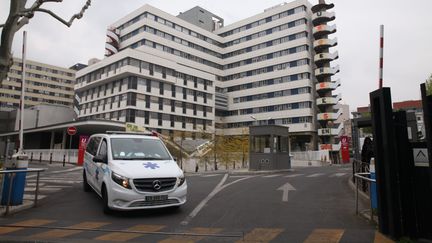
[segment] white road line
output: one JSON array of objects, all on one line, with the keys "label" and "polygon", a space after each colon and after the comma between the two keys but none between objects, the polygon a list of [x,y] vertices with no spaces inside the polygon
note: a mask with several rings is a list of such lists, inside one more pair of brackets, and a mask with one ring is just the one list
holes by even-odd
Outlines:
[{"label": "white road line", "polygon": [[[57,174],[69,172],[73,171],[77,171],[82,170],[82,167],[75,167],[73,168],[59,171],[49,172],[44,173],[44,175]],[[27,176],[27,178],[34,178],[38,176],[35,174]]]},{"label": "white road line", "polygon": [[221,181],[219,183],[208,196],[197,205],[194,209],[181,223],[181,225],[188,225],[191,219],[195,217],[203,207],[207,204],[209,200],[215,196],[221,189],[222,185],[224,184],[228,177],[228,174],[225,174]]},{"label": "white road line", "polygon": [[322,173],[314,173],[316,174],[312,174],[305,177],[318,177],[324,174]]},{"label": "white road line", "polygon": [[272,178],[277,177],[282,175],[279,174],[275,174],[277,175],[272,175],[262,176],[262,178]]},{"label": "white road line", "polygon": [[224,184],[228,177],[228,174],[225,174],[221,181],[219,183],[207,197],[198,204],[194,209],[180,224],[184,226],[188,225],[189,223],[200,211],[215,195],[227,187],[243,180],[248,179],[253,177],[255,176],[250,176],[246,177],[236,180],[224,185]]},{"label": "white road line", "polygon": [[[33,182],[31,183],[26,183],[26,186],[34,186],[35,188],[36,184],[35,181],[33,184]],[[39,187],[43,186],[46,184],[44,183],[39,183]]]},{"label": "white road line", "polygon": [[341,168],[338,170],[343,171],[350,171],[353,169],[351,168]]},{"label": "white road line", "polygon": [[203,175],[200,177],[212,177],[219,176],[222,174],[212,174],[208,175]]},{"label": "white road line", "polygon": [[[34,200],[35,196],[34,194],[24,194],[23,197],[24,200]],[[41,199],[45,198],[47,196],[45,195],[38,194],[38,200]]]},{"label": "white road line", "polygon": [[[39,192],[55,192],[61,190],[61,188],[51,188],[41,187],[43,188],[39,188]],[[37,189],[34,187],[28,187],[23,191],[28,192],[33,192]]]},{"label": "white road line", "polygon": [[305,174],[291,174],[293,175],[288,175],[284,177],[286,178],[291,178],[301,176]]},{"label": "white road line", "polygon": [[331,177],[340,177],[345,175],[348,173],[336,173],[330,176]]},{"label": "white road line", "polygon": [[[40,179],[40,182],[49,183],[64,184],[77,184],[83,182],[81,181],[72,181],[58,180],[42,179]],[[37,182],[35,181],[28,181],[31,182]]]}]

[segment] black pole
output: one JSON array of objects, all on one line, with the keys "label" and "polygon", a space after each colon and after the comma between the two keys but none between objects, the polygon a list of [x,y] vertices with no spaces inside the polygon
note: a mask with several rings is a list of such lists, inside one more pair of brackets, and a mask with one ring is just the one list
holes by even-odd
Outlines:
[{"label": "black pole", "polygon": [[380,232],[393,238],[399,238],[401,232],[400,197],[400,193],[398,181],[398,174],[399,168],[397,160],[397,149],[395,141],[395,133],[393,117],[392,105],[390,88],[383,88],[370,93],[371,114],[374,139],[374,150],[376,166],[376,172],[378,204],[379,230]]},{"label": "black pole", "polygon": [[424,120],[425,131],[426,141],[428,149],[429,167],[429,171],[430,185],[432,188],[432,97],[431,95],[427,96],[426,84],[424,83],[420,85],[422,97],[422,101]]}]

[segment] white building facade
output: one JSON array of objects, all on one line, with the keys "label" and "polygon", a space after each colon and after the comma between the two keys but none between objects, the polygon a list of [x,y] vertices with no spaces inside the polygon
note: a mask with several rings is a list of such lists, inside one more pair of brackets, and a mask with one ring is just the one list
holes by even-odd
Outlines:
[{"label": "white building facade", "polygon": [[247,127],[256,124],[273,124],[289,126],[293,150],[313,149],[317,147],[317,121],[315,79],[314,73],[311,4],[305,0],[299,0],[270,8],[259,14],[227,26],[223,26],[223,19],[198,6],[178,16],[174,16],[148,5],[142,7],[111,25],[107,32],[106,58],[97,63],[79,71],[75,88],[80,100],[79,119],[98,118],[130,122],[165,133],[176,131],[183,131],[191,134],[206,131],[211,133],[215,131],[225,135],[239,135],[247,133]]}]

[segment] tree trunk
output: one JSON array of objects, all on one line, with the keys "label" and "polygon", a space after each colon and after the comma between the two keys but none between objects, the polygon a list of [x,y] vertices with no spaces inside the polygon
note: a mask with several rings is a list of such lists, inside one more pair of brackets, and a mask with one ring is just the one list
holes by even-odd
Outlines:
[{"label": "tree trunk", "polygon": [[[20,0],[16,1],[12,0],[10,2],[10,9],[8,17],[3,27],[1,36],[0,51],[0,87],[2,83],[6,78],[8,73],[13,63],[13,57],[11,51],[12,45],[15,33],[19,30],[20,26],[19,25],[20,16],[17,14],[24,9],[27,0]],[[23,18],[21,21],[25,21]]]}]

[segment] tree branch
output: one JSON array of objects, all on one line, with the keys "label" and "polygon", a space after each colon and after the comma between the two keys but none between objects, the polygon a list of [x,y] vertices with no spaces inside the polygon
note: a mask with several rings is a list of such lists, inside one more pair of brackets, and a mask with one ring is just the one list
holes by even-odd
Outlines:
[{"label": "tree branch", "polygon": [[[70,27],[75,19],[79,19],[83,17],[84,13],[88,8],[91,4],[91,0],[87,0],[85,4],[79,13],[75,14],[67,21],[63,19],[57,15],[53,12],[49,10],[41,8],[38,8],[34,9],[34,12],[42,12],[46,13],[50,15],[56,19],[60,22],[64,24],[69,27]],[[44,0],[47,1],[61,1],[59,0]],[[43,0],[42,2],[44,2]]]}]

